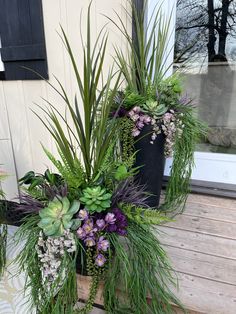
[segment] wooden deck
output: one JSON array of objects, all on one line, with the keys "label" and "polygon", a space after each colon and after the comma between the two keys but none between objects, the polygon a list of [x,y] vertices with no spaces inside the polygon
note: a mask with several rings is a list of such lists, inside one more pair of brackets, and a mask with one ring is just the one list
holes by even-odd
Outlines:
[{"label": "wooden deck", "polygon": [[[158,236],[167,252],[172,262],[173,267],[179,279],[179,289],[175,292],[178,296],[190,314],[236,314],[236,200],[193,194],[189,196],[185,212],[177,217],[175,221],[158,228],[159,232],[161,231]],[[173,313],[181,313],[183,312],[173,308]],[[94,309],[94,314],[103,312],[98,309]]]},{"label": "wooden deck", "polygon": [[196,195],[193,194],[189,196],[185,212],[181,215],[177,217],[175,221],[157,228],[164,232],[159,236],[172,261],[172,264],[177,273],[179,280],[179,289],[177,294],[188,310],[192,310],[195,313],[218,314],[236,314],[236,200],[208,196]]},{"label": "wooden deck", "polygon": [[[179,279],[179,289],[176,293],[182,302],[191,314],[236,314],[236,200],[197,195],[193,194],[189,196],[185,212],[181,215],[177,217],[175,221],[158,228],[159,232],[158,237],[171,258],[172,264],[176,272]],[[0,284],[0,313],[17,314],[33,314],[26,311],[22,290],[24,283],[24,276],[22,273],[20,278],[12,278],[13,267],[10,263],[9,268]],[[17,252],[9,248],[8,253],[8,264],[14,258]],[[101,314],[106,312],[94,308],[92,314]],[[10,232],[9,239],[14,233],[16,228],[10,226],[9,231]],[[181,313],[177,310],[177,314]]]}]

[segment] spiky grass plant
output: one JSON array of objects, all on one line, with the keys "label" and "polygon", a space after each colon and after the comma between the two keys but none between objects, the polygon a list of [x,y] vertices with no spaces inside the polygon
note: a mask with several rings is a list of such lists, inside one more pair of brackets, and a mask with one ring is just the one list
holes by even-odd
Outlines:
[{"label": "spiky grass plant", "polygon": [[[171,291],[170,288],[175,282],[175,276],[173,270],[169,264],[167,255],[161,246],[157,238],[154,236],[152,227],[150,225],[140,224],[133,220],[129,220],[129,224],[127,237],[122,241],[116,236],[111,234],[109,238],[112,244],[116,249],[113,261],[109,265],[105,280],[105,289],[104,293],[105,307],[108,313],[125,313],[142,314],[146,313],[165,314],[172,313],[172,303],[183,309],[181,304]],[[120,291],[117,290],[122,287]]]},{"label": "spiky grass plant", "polygon": [[[58,169],[65,176],[63,169],[70,173],[72,177],[77,177],[79,168],[80,175],[84,168],[85,178],[86,182],[93,180],[101,169],[105,155],[116,135],[115,129],[116,125],[115,118],[108,123],[110,113],[113,100],[119,86],[120,76],[114,74],[113,67],[110,69],[105,83],[101,85],[104,81],[103,74],[103,67],[106,54],[108,35],[101,30],[93,46],[91,40],[90,17],[91,3],[90,3],[87,16],[87,41],[83,48],[83,75],[80,74],[77,64],[68,39],[63,29],[61,28],[62,35],[61,37],[67,51],[72,64],[78,88],[78,96],[75,96],[73,104],[70,100],[63,86],[58,80],[59,88],[52,86],[64,101],[73,125],[67,120],[54,105],[47,101],[48,109],[41,108],[45,114],[45,117],[38,116],[55,140],[62,162],[58,163],[46,150],[48,156]],[[78,151],[77,146],[81,153],[81,162],[78,158]]]},{"label": "spiky grass plant", "polygon": [[157,4],[152,13],[149,21],[146,21],[146,14],[148,5],[148,1],[144,0],[143,9],[140,13],[137,9],[134,1],[129,1],[130,5],[130,10],[125,9],[127,17],[130,20],[131,24],[133,19],[133,29],[136,39],[134,42],[132,35],[124,22],[117,13],[119,24],[115,22],[108,17],[117,27],[127,41],[129,46],[128,58],[119,48],[115,47],[117,63],[121,70],[127,83],[127,88],[130,92],[137,93],[145,99],[149,98],[150,91],[157,90],[159,84],[171,66],[172,65],[166,66],[166,62],[171,52],[167,50],[171,30],[170,27],[171,17],[165,18],[162,11],[162,6],[157,7]]}]

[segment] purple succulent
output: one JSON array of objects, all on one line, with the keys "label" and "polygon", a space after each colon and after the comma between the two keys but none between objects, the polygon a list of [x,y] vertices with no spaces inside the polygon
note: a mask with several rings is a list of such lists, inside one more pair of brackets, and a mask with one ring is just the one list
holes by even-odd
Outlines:
[{"label": "purple succulent", "polygon": [[95,264],[100,267],[101,267],[105,264],[106,260],[106,259],[103,254],[98,254],[95,260]]},{"label": "purple succulent", "polygon": [[107,240],[102,236],[100,237],[99,238],[97,245],[98,250],[102,250],[102,251],[106,252],[110,246],[110,244],[108,240]]},{"label": "purple succulent", "polygon": [[105,216],[105,221],[109,224],[114,224],[116,220],[115,214],[110,212]]}]

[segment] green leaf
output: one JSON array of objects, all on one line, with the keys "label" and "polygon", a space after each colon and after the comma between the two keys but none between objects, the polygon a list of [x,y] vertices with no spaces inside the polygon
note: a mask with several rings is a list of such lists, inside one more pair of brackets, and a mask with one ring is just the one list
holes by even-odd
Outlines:
[{"label": "green leaf", "polygon": [[71,227],[71,230],[77,230],[81,225],[81,220],[79,219],[73,219],[72,221],[73,223]]},{"label": "green leaf", "polygon": [[125,180],[123,179],[127,178],[128,173],[127,168],[125,165],[120,165],[117,169],[115,173],[115,179],[119,181],[120,180]]}]

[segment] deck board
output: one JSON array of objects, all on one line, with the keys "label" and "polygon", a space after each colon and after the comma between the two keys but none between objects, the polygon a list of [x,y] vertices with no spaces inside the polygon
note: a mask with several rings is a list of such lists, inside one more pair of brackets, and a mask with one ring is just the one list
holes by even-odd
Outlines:
[{"label": "deck board", "polygon": [[188,199],[185,211],[182,215],[178,216],[175,221],[157,228],[164,232],[158,235],[172,262],[173,267],[179,279],[179,288],[177,294],[187,309],[196,311],[197,313],[214,314],[236,314],[236,200],[224,198],[191,194]]}]

